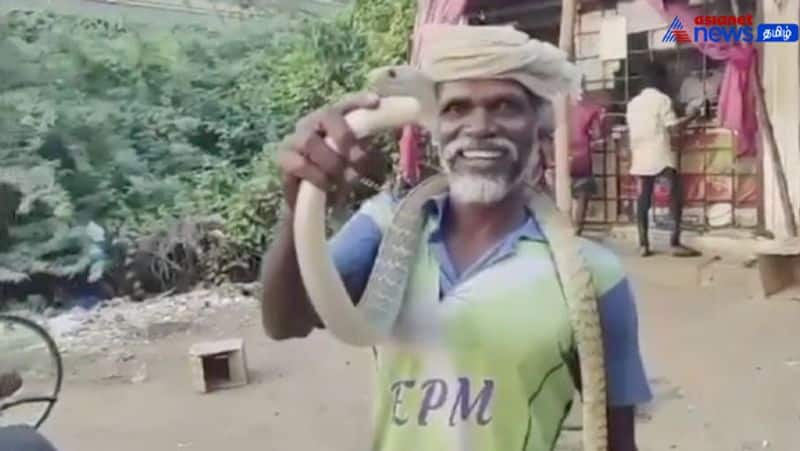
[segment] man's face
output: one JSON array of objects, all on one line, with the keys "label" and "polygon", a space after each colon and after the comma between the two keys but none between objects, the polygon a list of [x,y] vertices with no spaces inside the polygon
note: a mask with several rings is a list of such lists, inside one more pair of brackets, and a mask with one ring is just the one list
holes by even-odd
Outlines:
[{"label": "man's face", "polygon": [[534,150],[536,143],[537,106],[534,98],[520,85],[515,82],[506,80],[470,80],[441,83],[438,91],[440,154],[441,162],[450,180],[450,192],[457,200],[470,203],[492,203],[503,199],[523,181],[537,165],[539,156]]}]

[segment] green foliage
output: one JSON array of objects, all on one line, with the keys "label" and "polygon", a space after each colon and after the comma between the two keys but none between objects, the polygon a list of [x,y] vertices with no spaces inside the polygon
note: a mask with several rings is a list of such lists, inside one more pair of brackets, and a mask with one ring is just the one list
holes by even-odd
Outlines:
[{"label": "green foliage", "polygon": [[[0,283],[17,283],[36,273],[96,278],[115,264],[100,249],[124,230],[140,237],[189,216],[217,215],[223,219],[225,236],[237,258],[256,259],[270,239],[281,203],[280,183],[272,149],[301,116],[349,91],[361,90],[365,73],[374,66],[404,61],[413,21],[414,0],[361,0],[332,18],[259,21],[221,31],[183,27],[170,29],[40,13],[13,13],[0,20],[0,169]],[[98,239],[97,224],[109,233]]]},{"label": "green foliage", "polygon": [[354,26],[368,41],[367,51],[361,67],[367,69],[383,65],[400,64],[407,60],[413,30],[416,7],[416,2],[412,0],[384,1],[356,0],[354,13],[352,18]]},{"label": "green foliage", "polygon": [[255,53],[263,54],[283,42],[279,35],[289,31],[276,26],[226,37],[206,30],[157,30],[142,26],[130,29],[122,24],[33,13],[8,16],[0,29],[0,60],[4,60],[0,91],[0,182],[12,202],[3,202],[0,264],[5,270],[1,282],[20,281],[20,274],[44,273],[69,277],[91,272],[99,256],[84,229],[91,220],[111,229],[125,225],[134,227],[144,219],[175,208],[178,195],[193,188],[194,172],[226,161],[243,166],[259,152],[266,136],[271,136],[268,116],[253,114],[231,98],[240,74],[249,68],[241,63]]}]

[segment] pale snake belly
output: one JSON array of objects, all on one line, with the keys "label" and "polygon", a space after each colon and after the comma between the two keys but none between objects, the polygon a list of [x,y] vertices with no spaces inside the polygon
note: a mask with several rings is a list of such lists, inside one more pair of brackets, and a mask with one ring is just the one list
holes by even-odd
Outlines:
[{"label": "pale snake belly", "polygon": [[[294,232],[298,264],[309,299],[327,330],[340,341],[357,347],[368,347],[392,342],[392,330],[402,307],[409,275],[422,234],[424,219],[421,206],[428,199],[447,190],[447,178],[443,175],[436,175],[420,183],[400,201],[393,214],[393,219],[383,235],[375,262],[364,292],[357,304],[351,300],[329,254],[325,230],[325,211],[326,193],[305,180],[301,184],[295,209]],[[549,245],[565,297],[568,303],[579,360],[582,388],[583,446],[586,451],[607,451],[606,378],[603,343],[597,303],[597,294],[591,273],[582,255],[579,243],[568,218],[558,211],[548,193],[531,191],[529,208],[533,211]],[[420,103],[411,97],[384,97],[376,110],[358,110],[347,115],[346,119],[358,139],[370,135],[381,129],[392,128],[419,121]],[[329,139],[328,144],[335,148]]]}]

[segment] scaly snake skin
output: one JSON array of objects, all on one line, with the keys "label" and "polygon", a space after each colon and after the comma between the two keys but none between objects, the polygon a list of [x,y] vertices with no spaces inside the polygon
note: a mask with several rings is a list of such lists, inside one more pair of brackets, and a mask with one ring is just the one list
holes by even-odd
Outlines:
[{"label": "scaly snake skin", "polygon": [[[309,298],[329,332],[338,339],[353,346],[369,347],[392,341],[392,329],[402,307],[406,287],[424,225],[422,204],[432,196],[445,192],[448,186],[446,176],[439,174],[426,179],[405,196],[395,210],[392,222],[384,233],[373,269],[361,299],[356,305],[349,297],[329,255],[324,229],[325,193],[306,181],[302,181],[295,209],[295,242],[300,270]],[[606,378],[603,344],[595,286],[569,219],[558,210],[548,194],[531,190],[529,209],[533,211],[548,242],[561,284],[570,309],[571,321],[578,352],[582,387],[583,445],[585,451],[607,451]],[[422,114],[420,105],[401,104],[402,97],[383,97],[379,109],[352,112],[345,118],[359,139],[383,128],[395,127],[414,122]],[[399,95],[396,90],[389,95]]]}]

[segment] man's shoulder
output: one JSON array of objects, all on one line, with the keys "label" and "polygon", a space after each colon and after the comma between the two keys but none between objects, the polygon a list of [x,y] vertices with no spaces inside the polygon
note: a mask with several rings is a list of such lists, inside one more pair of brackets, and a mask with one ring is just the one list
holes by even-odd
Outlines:
[{"label": "man's shoulder", "polygon": [[594,281],[601,295],[616,287],[619,283],[627,278],[627,275],[622,261],[618,255],[610,248],[594,241],[581,237],[579,239],[581,252],[593,276]]},{"label": "man's shoulder", "polygon": [[644,95],[644,93],[640,93],[635,96],[629,100],[626,106],[626,114],[629,118],[632,115],[638,114],[638,110],[642,109],[644,105],[649,101]]},{"label": "man's shoulder", "polygon": [[626,117],[629,122],[637,122],[641,120],[649,120],[655,114],[672,105],[672,101],[670,97],[660,91],[653,89],[649,89],[644,91],[630,101],[627,106]]},{"label": "man's shoulder", "polygon": [[649,88],[650,94],[649,92],[649,97],[650,101],[654,104],[672,104],[672,99],[669,95],[662,91],[658,89],[654,88]]}]

